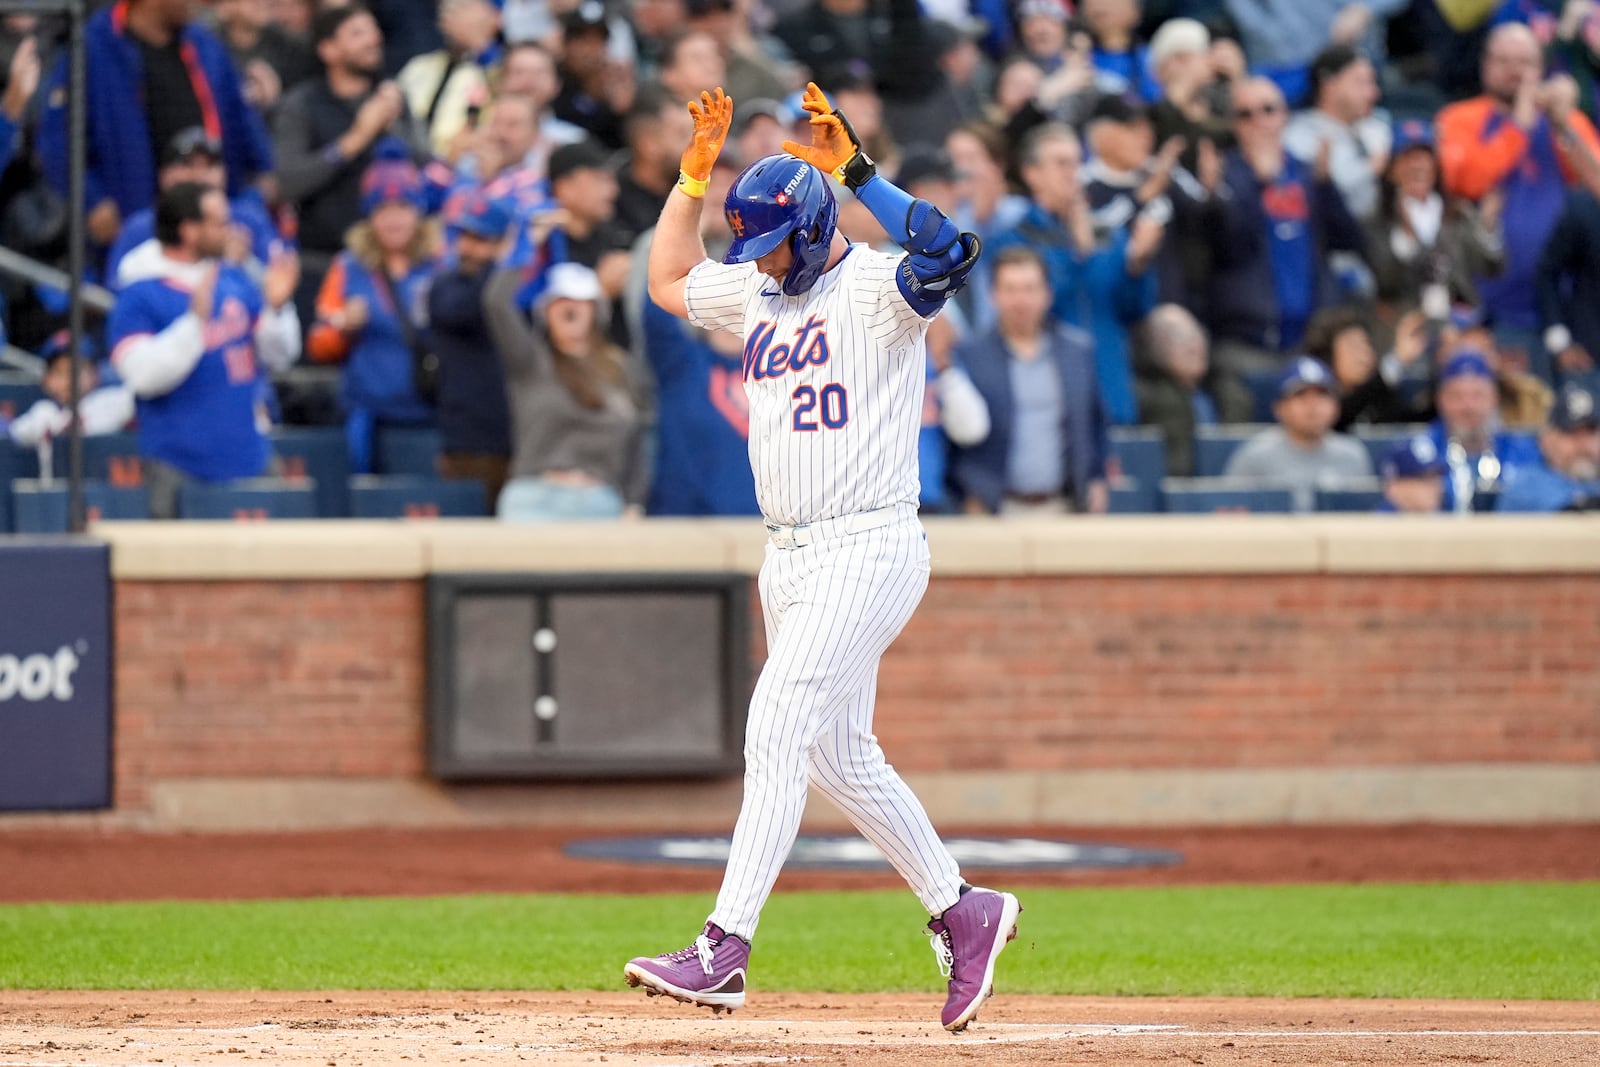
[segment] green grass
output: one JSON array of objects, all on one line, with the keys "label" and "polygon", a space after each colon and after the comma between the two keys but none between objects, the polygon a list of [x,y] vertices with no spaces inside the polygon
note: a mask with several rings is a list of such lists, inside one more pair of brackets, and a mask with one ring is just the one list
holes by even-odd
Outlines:
[{"label": "green grass", "polygon": [[[1034,993],[1600,999],[1600,884],[1496,884],[1134,889],[1028,889],[1020,936],[1000,964],[1002,991]],[[711,901],[706,895],[640,897],[592,895],[16,906],[0,907],[0,988],[357,989],[621,989],[621,965],[630,955],[680,948],[699,926]],[[753,985],[769,990],[892,991],[937,989],[939,981],[914,900],[904,892],[779,894],[769,903],[757,944]]]}]

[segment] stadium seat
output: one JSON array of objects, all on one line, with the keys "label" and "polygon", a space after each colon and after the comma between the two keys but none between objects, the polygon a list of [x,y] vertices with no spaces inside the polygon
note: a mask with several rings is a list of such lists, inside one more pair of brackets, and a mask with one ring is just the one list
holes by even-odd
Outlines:
[{"label": "stadium seat", "polygon": [[1160,512],[1159,482],[1139,479],[1124,479],[1111,486],[1108,512],[1112,514],[1146,514]]},{"label": "stadium seat", "polygon": [[1278,393],[1281,370],[1248,370],[1241,373],[1240,379],[1250,392],[1253,400],[1253,420],[1262,423],[1269,423],[1275,421],[1274,406]]},{"label": "stadium seat", "polygon": [[[1110,430],[1110,452],[1123,477],[1147,486],[1152,493],[1162,478],[1166,477],[1165,439],[1160,427],[1115,427]],[[1120,483],[1115,477],[1111,480],[1114,486]]]},{"label": "stadium seat", "polygon": [[316,487],[308,478],[293,482],[272,478],[260,478],[216,484],[188,483],[179,490],[178,515],[184,519],[233,519],[244,521],[275,519],[316,519]]},{"label": "stadium seat", "polygon": [[349,516],[349,493],[350,465],[344,430],[340,427],[297,427],[276,429],[272,436],[274,449],[281,461],[285,480],[296,482],[308,478],[316,484],[318,516],[326,518]]},{"label": "stadium seat", "polygon": [[1195,445],[1195,473],[1197,477],[1221,477],[1228,461],[1235,450],[1246,441],[1270,427],[1264,424],[1233,424],[1197,427]]},{"label": "stadium seat", "polygon": [[1263,488],[1250,479],[1199,477],[1186,479],[1168,478],[1161,483],[1161,494],[1164,511],[1186,514],[1226,512],[1289,513],[1292,507],[1291,491],[1281,488]]},{"label": "stadium seat", "polygon": [[0,433],[0,533],[11,532],[13,520],[9,487],[15,480],[36,478],[39,474],[38,456],[34,450],[18,446]]},{"label": "stadium seat", "polygon": [[[143,483],[138,436],[134,431],[110,434],[86,436],[83,440],[83,475],[85,479],[103,481],[115,486],[135,486]],[[52,464],[54,477],[65,479],[70,474],[70,437],[58,437],[53,442]]]},{"label": "stadium seat", "polygon": [[436,429],[416,427],[380,427],[377,434],[374,462],[376,473],[383,475],[408,475],[431,478],[436,475],[436,460],[442,449],[442,437]]},{"label": "stadium seat", "polygon": [[480,517],[486,514],[484,485],[477,481],[401,476],[354,476],[349,481],[350,515],[355,518],[401,518]]},{"label": "stadium seat", "polygon": [[0,419],[13,418],[23,413],[43,396],[43,389],[37,381],[4,378],[0,380]]},{"label": "stadium seat", "polygon": [[1382,482],[1378,478],[1366,479],[1349,479],[1336,486],[1317,489],[1315,495],[1315,510],[1319,512],[1353,512],[1364,513],[1373,511],[1383,500]]},{"label": "stadium seat", "polygon": [[[47,485],[29,478],[12,483],[11,496],[15,532],[22,534],[64,533],[70,529],[69,488],[65,482],[58,479]],[[85,481],[83,488],[86,517],[91,522],[101,520],[144,520],[150,517],[149,494],[144,486],[114,486],[102,481]]]},{"label": "stadium seat", "polygon": [[1366,448],[1372,461],[1374,471],[1378,470],[1385,457],[1397,447],[1418,435],[1427,433],[1429,428],[1427,424],[1394,424],[1378,426],[1361,426],[1353,428],[1353,434]]}]

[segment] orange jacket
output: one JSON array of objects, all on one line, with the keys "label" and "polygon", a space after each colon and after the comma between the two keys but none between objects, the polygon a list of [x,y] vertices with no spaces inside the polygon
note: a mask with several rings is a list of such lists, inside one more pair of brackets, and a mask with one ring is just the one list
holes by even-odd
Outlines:
[{"label": "orange jacket", "polygon": [[[1529,133],[1516,124],[1494,99],[1488,96],[1480,96],[1445,107],[1437,116],[1439,156],[1444,186],[1447,193],[1476,201],[1501,184],[1522,159],[1529,146]],[[1590,121],[1575,110],[1569,118],[1569,125],[1575,135],[1584,141],[1596,158],[1600,160],[1600,139]],[[1558,142],[1557,150],[1563,174],[1569,183],[1574,180],[1575,172]],[[1487,132],[1496,116],[1501,120],[1492,134]]]}]

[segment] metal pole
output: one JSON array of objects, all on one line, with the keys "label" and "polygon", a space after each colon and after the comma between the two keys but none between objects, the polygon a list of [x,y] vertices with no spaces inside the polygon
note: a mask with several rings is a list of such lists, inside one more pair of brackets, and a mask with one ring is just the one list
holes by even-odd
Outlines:
[{"label": "metal pole", "polygon": [[69,291],[69,328],[71,340],[72,368],[69,396],[71,413],[69,451],[69,528],[74,533],[82,533],[86,526],[83,486],[83,433],[79,411],[80,376],[85,360],[84,286],[87,244],[85,203],[87,82],[85,34],[85,0],[71,0],[69,8],[70,40],[69,67],[69,271],[71,283]]}]

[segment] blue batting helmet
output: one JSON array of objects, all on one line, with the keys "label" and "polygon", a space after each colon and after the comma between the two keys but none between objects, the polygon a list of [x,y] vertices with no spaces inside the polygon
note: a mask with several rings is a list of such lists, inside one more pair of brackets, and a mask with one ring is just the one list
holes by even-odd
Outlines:
[{"label": "blue batting helmet", "polygon": [[785,294],[802,295],[816,283],[826,266],[838,216],[837,203],[824,175],[808,162],[782,153],[763,157],[746,168],[735,181],[725,200],[725,213],[735,238],[723,262],[728,263],[752,262],[774,250],[792,236],[793,263],[781,286]]}]

